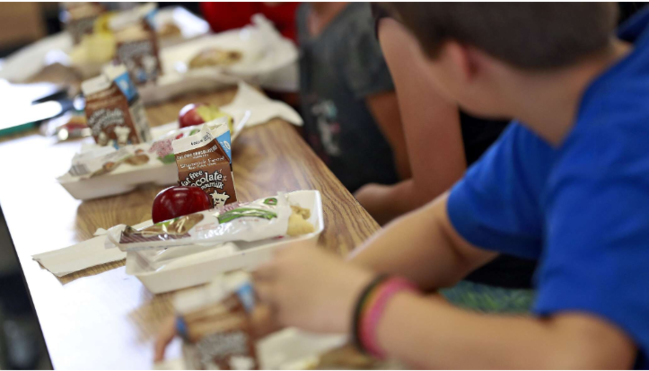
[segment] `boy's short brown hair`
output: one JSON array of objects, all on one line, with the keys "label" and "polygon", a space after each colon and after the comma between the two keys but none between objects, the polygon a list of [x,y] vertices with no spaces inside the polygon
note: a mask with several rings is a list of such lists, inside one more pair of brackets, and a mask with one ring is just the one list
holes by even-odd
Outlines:
[{"label": "boy's short brown hair", "polygon": [[617,17],[617,6],[612,3],[390,3],[385,5],[417,38],[423,50],[429,57],[434,58],[445,41],[452,40],[478,48],[492,56],[519,68],[528,69],[549,69],[569,65],[583,58],[606,48],[609,44],[615,28]]}]

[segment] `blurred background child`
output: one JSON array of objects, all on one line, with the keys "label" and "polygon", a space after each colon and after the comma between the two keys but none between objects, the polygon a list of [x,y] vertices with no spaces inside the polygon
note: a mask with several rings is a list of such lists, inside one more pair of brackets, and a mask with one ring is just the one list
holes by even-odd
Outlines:
[{"label": "blurred background child", "polygon": [[339,179],[352,193],[367,183],[392,184],[409,176],[410,172],[401,125],[393,125],[401,119],[392,79],[375,36],[369,3],[304,3],[297,11],[298,42],[300,53],[300,90],[301,110],[305,122],[304,131],[305,139]]}]

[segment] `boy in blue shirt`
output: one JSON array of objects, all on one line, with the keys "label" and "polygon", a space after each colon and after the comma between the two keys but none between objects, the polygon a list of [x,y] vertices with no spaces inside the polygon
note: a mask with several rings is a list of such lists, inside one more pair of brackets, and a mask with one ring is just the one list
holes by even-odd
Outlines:
[{"label": "boy in blue shirt", "polygon": [[[256,271],[256,285],[260,298],[271,306],[279,324],[323,332],[348,332],[359,347],[376,355],[393,357],[422,368],[568,369],[616,369],[649,366],[649,10],[637,14],[613,36],[616,17],[615,4],[596,3],[396,3],[390,6],[397,17],[416,37],[429,62],[427,78],[463,108],[474,115],[518,118],[492,147],[451,190],[428,205],[392,223],[354,253],[348,264],[318,249],[300,247],[281,250],[274,260]],[[422,294],[452,285],[501,253],[540,260],[536,275],[537,296],[531,317],[484,315],[452,307],[437,296]],[[419,289],[414,290],[398,278],[386,277],[377,273],[405,277]]]},{"label": "boy in blue shirt", "polygon": [[[281,251],[273,261],[257,271],[257,285],[261,298],[271,304],[280,323],[317,331],[350,332],[362,348],[426,368],[608,368],[649,367],[649,11],[641,12],[620,28],[617,38],[612,36],[616,18],[615,5],[602,3],[402,3],[390,5],[399,20],[414,33],[429,61],[429,79],[473,115],[514,117],[518,119],[453,189],[430,204],[394,222],[353,254],[350,265],[316,249],[297,248]],[[424,292],[451,286],[471,271],[495,258],[500,253],[540,259],[535,281],[538,291],[532,317],[511,317],[471,313],[450,306],[437,297],[425,296],[392,283],[388,290],[377,291],[376,271],[406,277]],[[381,307],[365,309],[367,295],[370,291],[380,298]]]}]

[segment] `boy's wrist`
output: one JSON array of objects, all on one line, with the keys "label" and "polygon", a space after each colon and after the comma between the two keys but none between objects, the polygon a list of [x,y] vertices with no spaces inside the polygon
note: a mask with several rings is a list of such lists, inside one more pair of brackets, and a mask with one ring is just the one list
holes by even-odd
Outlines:
[{"label": "boy's wrist", "polygon": [[401,294],[408,293],[418,292],[416,286],[411,282],[403,278],[397,277],[392,277],[386,274],[377,276],[361,291],[354,310],[351,332],[353,341],[357,348],[363,352],[368,353],[379,358],[383,358],[385,353],[378,341],[377,331],[378,325],[389,302]]}]

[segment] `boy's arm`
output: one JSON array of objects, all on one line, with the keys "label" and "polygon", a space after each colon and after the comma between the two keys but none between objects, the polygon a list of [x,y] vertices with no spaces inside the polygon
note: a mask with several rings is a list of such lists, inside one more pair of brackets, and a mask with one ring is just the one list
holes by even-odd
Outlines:
[{"label": "boy's arm", "polygon": [[352,252],[349,259],[354,263],[366,267],[374,271],[399,275],[406,277],[425,289],[434,289],[451,286],[475,269],[496,257],[497,253],[480,249],[471,245],[457,234],[451,224],[446,210],[448,197],[448,192],[424,207],[396,220],[374,236],[362,246]]},{"label": "boy's arm", "polygon": [[407,293],[397,294],[389,303],[377,327],[378,341],[383,349],[389,349],[389,355],[415,366],[431,369],[611,369],[627,369],[632,367],[636,354],[636,347],[629,337],[618,328],[598,317],[576,312],[565,312],[546,319],[527,317],[510,317],[478,314],[455,308],[438,299],[425,298]]},{"label": "boy's arm", "polygon": [[430,197],[426,197],[420,190],[421,186],[417,185],[417,181],[414,177],[392,185],[369,184],[360,188],[354,195],[357,200],[380,225],[385,225],[396,218],[420,207],[430,201]]},{"label": "boy's arm", "polygon": [[404,134],[402,129],[401,118],[396,93],[392,91],[369,95],[364,99],[375,121],[392,149],[395,166],[398,174],[401,179],[406,179],[411,176],[410,165],[406,145]]}]

